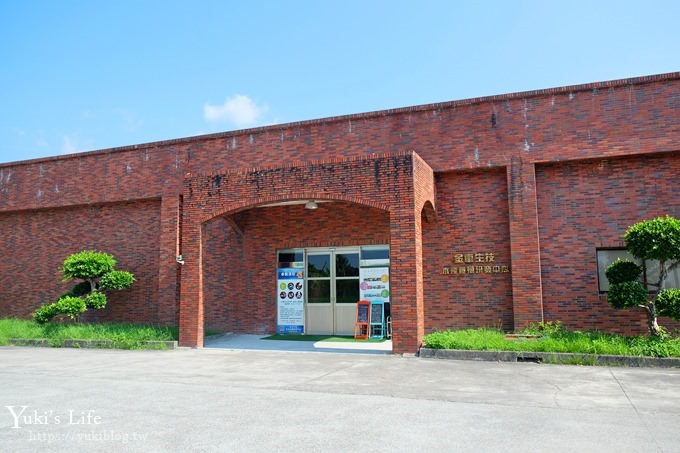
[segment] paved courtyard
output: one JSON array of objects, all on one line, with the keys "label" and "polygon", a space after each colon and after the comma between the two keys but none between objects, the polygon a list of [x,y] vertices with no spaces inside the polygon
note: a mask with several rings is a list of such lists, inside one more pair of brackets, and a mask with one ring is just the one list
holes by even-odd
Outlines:
[{"label": "paved courtyard", "polygon": [[616,368],[432,360],[386,355],[217,349],[162,351],[132,351],[23,348],[0,348],[0,451],[16,452],[169,451],[515,451],[680,452],[680,370]]}]

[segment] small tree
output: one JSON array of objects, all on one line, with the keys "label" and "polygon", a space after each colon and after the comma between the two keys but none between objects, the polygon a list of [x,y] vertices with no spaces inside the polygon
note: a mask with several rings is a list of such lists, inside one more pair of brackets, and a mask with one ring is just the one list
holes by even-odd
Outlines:
[{"label": "small tree", "polygon": [[647,261],[658,261],[659,273],[657,281],[648,281],[647,275],[641,282],[642,267],[628,260],[618,259],[607,268],[606,275],[610,283],[608,297],[609,303],[616,308],[628,308],[639,307],[645,310],[650,334],[657,337],[663,332],[657,322],[657,316],[666,316],[677,320],[680,319],[680,289],[667,289],[665,285],[668,274],[680,265],[680,220],[667,216],[639,222],[630,227],[623,236],[630,254],[639,259]]},{"label": "small tree", "polygon": [[75,279],[80,280],[70,291],[63,295],[54,303],[42,306],[34,312],[33,317],[38,323],[45,323],[51,320],[56,315],[65,315],[75,320],[88,309],[100,309],[106,307],[107,299],[104,290],[123,289],[130,287],[135,280],[132,273],[125,271],[115,270],[116,261],[113,256],[102,252],[94,251],[82,251],[66,258],[62,267],[63,281],[67,282]]}]

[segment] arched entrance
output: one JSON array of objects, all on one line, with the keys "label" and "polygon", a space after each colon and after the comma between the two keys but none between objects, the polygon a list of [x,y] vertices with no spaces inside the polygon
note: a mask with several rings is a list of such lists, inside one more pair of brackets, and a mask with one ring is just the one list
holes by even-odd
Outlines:
[{"label": "arched entrance", "polygon": [[[342,213],[342,209],[355,210],[350,216],[342,216],[335,224],[326,220],[316,236],[309,233],[315,222],[301,218],[295,223],[304,237],[302,242],[289,242],[307,249],[324,247],[331,248],[380,244],[388,245],[393,259],[390,267],[391,279],[394,283],[390,289],[395,352],[416,352],[423,334],[421,210],[427,201],[434,207],[434,181],[432,169],[413,152],[277,168],[256,169],[195,176],[189,175],[185,178],[182,241],[182,254],[186,263],[182,268],[180,306],[180,344],[202,347],[206,305],[211,285],[206,284],[209,246],[210,230],[215,219],[220,218],[247,238],[249,231],[238,223],[246,216],[260,217],[259,228],[266,228],[265,234],[254,235],[251,245],[266,240],[267,234],[279,237],[290,229],[276,221],[262,222],[269,215],[260,209],[282,208],[304,210],[307,201],[338,203],[329,212]],[[366,212],[380,212],[386,227],[382,229],[383,239],[363,243],[357,238],[367,231],[360,223],[367,219],[361,215],[362,208]],[[338,275],[337,263],[329,264],[328,277],[318,276],[310,278],[318,286],[336,284],[335,291],[329,291],[329,297],[338,297],[338,289],[356,276]],[[256,273],[276,267],[276,256],[269,256],[245,266],[243,272]],[[275,313],[268,309],[262,328],[270,331]],[[252,257],[256,253],[245,238],[243,254]],[[343,255],[328,249],[328,260]],[[276,293],[264,288],[257,288],[264,291],[266,299]],[[340,302],[330,300],[331,306]],[[319,283],[325,278],[329,283]]]},{"label": "arched entrance", "polygon": [[[214,218],[205,223],[203,245],[203,288],[205,328],[209,330],[261,334],[292,332],[300,333],[304,325],[304,333],[325,334],[352,334],[355,303],[362,294],[359,285],[360,274],[369,265],[375,265],[375,260],[360,262],[362,253],[372,259],[373,249],[380,248],[389,253],[390,225],[389,213],[377,208],[344,201],[318,200],[318,209],[311,210],[304,207],[304,202],[286,201],[258,206]],[[283,283],[292,288],[279,288]]]}]

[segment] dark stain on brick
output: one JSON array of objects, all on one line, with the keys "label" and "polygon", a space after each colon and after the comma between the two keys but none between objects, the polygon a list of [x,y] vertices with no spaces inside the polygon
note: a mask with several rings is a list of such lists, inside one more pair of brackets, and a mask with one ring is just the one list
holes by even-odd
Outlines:
[{"label": "dark stain on brick", "polygon": [[521,156],[512,156],[510,164],[511,168],[510,175],[510,180],[509,197],[511,203],[521,203],[523,197],[525,186],[523,171],[523,160]]}]

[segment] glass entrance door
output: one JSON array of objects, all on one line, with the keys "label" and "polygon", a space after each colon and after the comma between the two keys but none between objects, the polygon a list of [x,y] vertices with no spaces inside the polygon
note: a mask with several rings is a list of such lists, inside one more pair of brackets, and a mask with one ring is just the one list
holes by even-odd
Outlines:
[{"label": "glass entrance door", "polygon": [[355,248],[341,249],[318,249],[308,250],[306,262],[307,301],[306,306],[307,312],[305,332],[309,334],[323,334],[352,335],[354,328],[356,303],[359,299],[359,250]]}]

